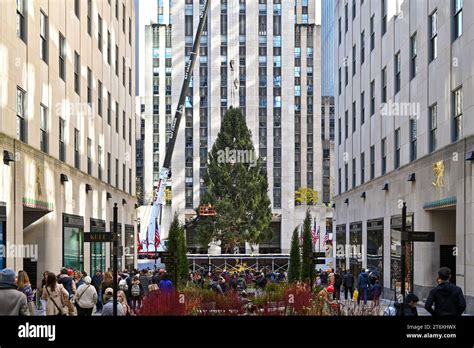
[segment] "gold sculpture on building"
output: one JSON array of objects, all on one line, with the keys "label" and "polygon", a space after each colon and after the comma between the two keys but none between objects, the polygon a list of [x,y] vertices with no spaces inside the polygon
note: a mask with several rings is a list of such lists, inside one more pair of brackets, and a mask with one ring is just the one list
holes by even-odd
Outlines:
[{"label": "gold sculpture on building", "polygon": [[444,163],[442,160],[433,164],[434,179],[435,179],[432,183],[434,187],[438,189],[444,186],[444,172],[445,166],[444,168]]}]

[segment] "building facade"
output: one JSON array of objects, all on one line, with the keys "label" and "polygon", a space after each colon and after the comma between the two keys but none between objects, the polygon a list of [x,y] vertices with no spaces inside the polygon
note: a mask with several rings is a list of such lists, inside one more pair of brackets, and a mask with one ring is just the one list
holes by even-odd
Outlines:
[{"label": "building facade", "polygon": [[472,199],[473,175],[472,158],[474,126],[469,114],[472,110],[472,54],[469,44],[474,36],[473,22],[474,4],[470,2],[448,1],[389,1],[356,1],[340,0],[336,2],[335,23],[336,29],[335,52],[336,56],[335,91],[337,142],[336,147],[337,191],[335,215],[337,262],[340,268],[350,268],[355,274],[365,267],[380,272],[386,297],[392,297],[395,289],[399,294],[401,285],[401,214],[404,201],[408,209],[407,231],[431,231],[435,233],[435,241],[406,243],[406,288],[425,300],[431,288],[435,287],[438,267],[446,266],[452,269],[452,280],[463,289],[468,303],[468,312],[474,312],[474,231],[472,227]]},{"label": "building facade", "polygon": [[[310,188],[322,193],[321,103],[320,5],[318,1],[246,0],[223,0],[211,2],[209,15],[201,41],[199,56],[194,69],[193,81],[186,98],[185,111],[173,156],[172,169],[173,176],[168,189],[169,206],[165,208],[162,232],[166,236],[171,214],[177,211],[182,221],[194,216],[204,190],[203,181],[207,168],[208,155],[220,129],[221,120],[228,108],[237,107],[241,109],[251,130],[255,148],[263,159],[263,169],[268,173],[270,198],[274,215],[272,226],[275,232],[275,238],[260,245],[260,252],[289,252],[292,230],[303,221],[306,206],[295,206],[295,191],[300,188]],[[144,135],[143,204],[140,220],[148,220],[154,184],[158,179],[159,167],[163,162],[168,133],[182,86],[185,62],[192,47],[200,13],[204,6],[204,0],[169,1],[158,2],[158,24],[146,26],[146,78],[144,96],[140,96]],[[310,207],[323,234],[326,230],[326,207],[321,205],[321,198],[319,203]],[[188,231],[188,249],[193,252],[208,252],[193,243],[193,231]]]},{"label": "building facade", "polygon": [[105,270],[111,266],[110,243],[84,243],[84,235],[88,232],[111,232],[113,205],[118,204],[119,240],[119,267],[132,267],[135,263],[136,220],[135,203],[135,102],[134,53],[135,45],[133,0],[91,0],[87,1],[19,0],[0,2],[0,145],[4,158],[0,168],[0,207],[2,253],[0,268],[7,266],[28,271],[34,285],[41,281],[43,271],[58,272],[62,266],[83,270],[91,274],[98,268]]}]

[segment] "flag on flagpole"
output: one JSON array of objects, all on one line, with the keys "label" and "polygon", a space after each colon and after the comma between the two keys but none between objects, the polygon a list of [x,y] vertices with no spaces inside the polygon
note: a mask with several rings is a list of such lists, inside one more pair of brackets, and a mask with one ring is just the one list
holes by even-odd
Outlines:
[{"label": "flag on flagpole", "polygon": [[327,230],[326,230],[324,238],[324,244],[326,244],[328,242],[329,238],[329,234]]},{"label": "flag on flagpole", "polygon": [[154,239],[154,243],[155,251],[157,250],[160,244],[160,236],[159,225],[157,221],[155,221],[155,228]]},{"label": "flag on flagpole", "polygon": [[314,247],[319,238],[319,226],[316,232],[316,224],[314,224],[311,231],[312,238],[312,242],[313,246]]}]

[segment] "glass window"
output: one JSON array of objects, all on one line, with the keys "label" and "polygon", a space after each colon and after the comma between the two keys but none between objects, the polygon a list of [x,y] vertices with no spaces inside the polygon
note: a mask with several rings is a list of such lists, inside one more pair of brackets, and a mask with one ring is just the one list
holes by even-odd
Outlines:
[{"label": "glass window", "polygon": [[48,153],[48,110],[45,106],[41,104],[40,107],[40,143],[41,151]]},{"label": "glass window", "polygon": [[458,38],[462,35],[463,31],[463,0],[453,0],[454,2],[454,39]]},{"label": "glass window", "polygon": [[430,28],[429,33],[430,33],[429,54],[429,60],[430,62],[437,58],[438,51],[437,48],[438,31],[437,30],[437,10],[435,10],[430,16],[429,24]]},{"label": "glass window", "polygon": [[48,16],[46,16],[46,14],[41,11],[40,14],[40,56],[43,61],[47,63],[48,63]]},{"label": "glass window", "polygon": [[63,226],[63,266],[69,268],[76,270],[83,270],[83,227],[77,226]]},{"label": "glass window", "polygon": [[17,139],[21,141],[26,142],[26,133],[27,129],[26,124],[26,111],[25,107],[26,99],[26,92],[19,88],[17,88],[17,116],[16,131],[16,135]]}]

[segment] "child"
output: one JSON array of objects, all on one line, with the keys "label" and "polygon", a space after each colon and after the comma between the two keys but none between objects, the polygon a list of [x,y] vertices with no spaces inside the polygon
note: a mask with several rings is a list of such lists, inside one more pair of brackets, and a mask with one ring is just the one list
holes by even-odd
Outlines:
[{"label": "child", "polygon": [[378,279],[376,279],[375,283],[372,288],[372,292],[374,304],[376,306],[380,305],[379,304],[379,298],[381,294],[381,286]]}]

